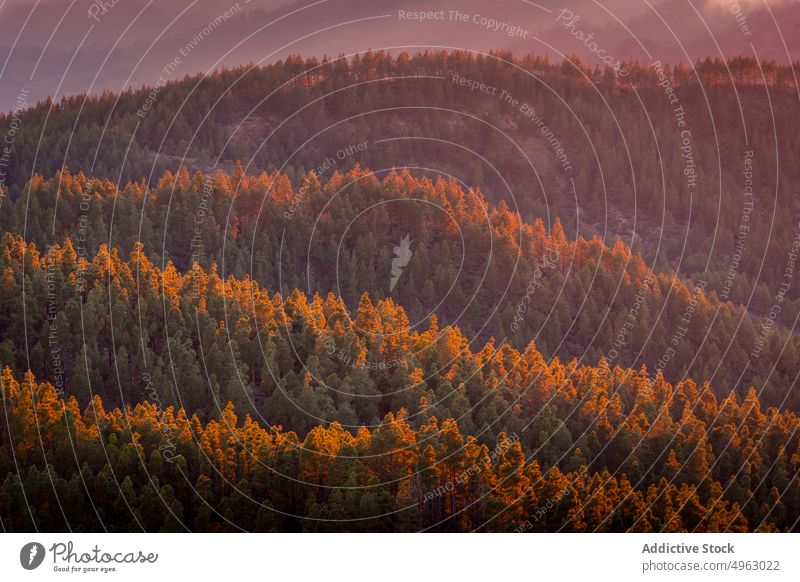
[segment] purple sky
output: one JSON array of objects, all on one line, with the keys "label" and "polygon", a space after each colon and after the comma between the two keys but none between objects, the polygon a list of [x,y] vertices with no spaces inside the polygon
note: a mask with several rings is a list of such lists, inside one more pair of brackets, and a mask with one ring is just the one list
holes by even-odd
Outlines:
[{"label": "purple sky", "polygon": [[[253,61],[273,61],[291,54],[328,56],[387,47],[442,46],[487,51],[495,48],[580,55],[589,64],[602,64],[598,58],[577,35],[593,33],[599,49],[614,59],[667,60],[742,54],[787,61],[786,42],[793,59],[800,53],[796,31],[800,28],[800,2],[771,0],[769,8],[763,0],[652,0],[649,5],[643,0],[558,0],[526,1],[431,0],[427,1],[365,0],[115,0],[105,0],[106,10],[99,9],[104,0],[0,0],[0,25],[6,33],[0,43],[0,110],[10,110],[21,90],[29,90],[29,101],[87,91],[94,93],[154,83],[165,65],[181,58],[170,79],[222,66],[232,66]],[[399,18],[400,11],[444,11],[444,19],[421,22]],[[580,18],[568,29],[556,19],[564,7]],[[493,19],[501,28],[491,31],[483,19]],[[515,37],[504,33],[504,24],[520,31]],[[466,16],[466,22],[456,19],[449,10]],[[739,21],[732,11],[741,8]],[[742,22],[748,26],[749,35],[742,30]]]}]

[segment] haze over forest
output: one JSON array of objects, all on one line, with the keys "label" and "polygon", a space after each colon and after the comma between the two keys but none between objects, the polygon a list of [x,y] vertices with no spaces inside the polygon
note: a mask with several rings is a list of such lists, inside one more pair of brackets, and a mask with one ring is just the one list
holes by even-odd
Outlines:
[{"label": "haze over forest", "polygon": [[[486,52],[497,49],[546,54],[557,61],[564,55],[577,55],[591,65],[602,65],[581,40],[564,32],[562,9],[579,18],[575,31],[591,34],[614,60],[634,59],[675,63],[740,54],[784,63],[800,58],[800,38],[794,33],[800,26],[800,4],[790,0],[669,0],[649,2],[642,0],[575,0],[571,2],[514,0],[492,3],[490,10],[482,0],[435,0],[428,2],[337,0],[244,0],[224,2],[213,0],[120,0],[103,14],[96,7],[104,3],[88,0],[5,0],[0,3],[0,26],[7,31],[19,31],[0,40],[0,110],[11,110],[21,88],[29,89],[31,101],[85,92],[93,94],[155,84],[165,64],[185,53],[179,68],[170,74],[173,79],[226,66],[235,66],[250,62],[267,64],[294,54],[320,57],[383,49],[414,51],[450,47]],[[509,36],[471,21],[476,14],[512,24],[527,32],[524,38]],[[419,23],[398,18],[399,11],[444,11],[445,19]],[[198,31],[216,21],[216,30],[197,42]],[[465,23],[454,17],[455,11],[470,16]],[[784,34],[774,34],[777,22]],[[233,14],[219,20],[227,10]]]}]

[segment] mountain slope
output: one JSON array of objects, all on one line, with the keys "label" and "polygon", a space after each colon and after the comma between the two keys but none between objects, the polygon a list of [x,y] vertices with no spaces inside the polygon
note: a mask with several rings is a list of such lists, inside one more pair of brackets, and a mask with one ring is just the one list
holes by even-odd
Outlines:
[{"label": "mountain slope", "polygon": [[[57,311],[65,310],[63,337],[81,337],[76,308],[91,297],[95,333],[106,339],[116,332],[112,306],[131,311],[140,292],[131,287],[109,304],[103,274],[115,274],[104,266],[111,245],[121,258],[147,253],[151,277],[172,279],[167,289],[187,288],[197,262],[202,282],[208,272],[216,282],[199,286],[211,293],[203,302],[226,307],[223,281],[232,275],[287,298],[302,289],[309,296],[335,294],[353,311],[376,302],[403,308],[402,323],[391,323],[401,338],[427,328],[434,314],[442,324],[456,325],[474,350],[493,339],[523,349],[532,340],[547,357],[577,358],[595,365],[603,356],[612,363],[662,370],[672,381],[690,377],[711,382],[723,399],[731,389],[742,395],[753,385],[766,405],[797,409],[796,377],[800,346],[797,337],[778,325],[782,319],[759,320],[731,303],[718,300],[714,289],[719,281],[697,279],[693,282],[652,270],[620,241],[609,249],[599,238],[568,240],[557,219],[548,230],[542,220],[528,225],[502,203],[493,209],[476,190],[465,191],[453,180],[417,178],[407,172],[391,172],[381,179],[368,171],[357,169],[322,180],[309,173],[296,189],[285,174],[247,176],[243,173],[190,176],[187,171],[165,175],[153,190],[134,183],[118,191],[112,183],[63,173],[46,181],[38,177],[10,213],[9,232],[21,232],[26,210],[36,217],[27,227],[27,236],[44,248],[38,252],[18,238],[5,237],[0,272],[7,272],[6,321],[4,327],[15,346],[17,369],[25,370],[23,325],[30,327],[27,337],[38,338],[37,361],[47,366],[47,314],[33,312],[21,321],[22,279],[36,275],[37,283],[28,283],[26,300],[35,305],[46,304],[48,246],[69,237],[66,277],[76,278],[77,255],[89,262],[84,291],[64,282],[57,291]],[[101,373],[103,387],[113,385],[115,371],[107,366],[114,352],[101,343],[88,359]],[[247,390],[254,390],[261,363],[259,352],[249,349]],[[403,238],[411,240],[411,257],[398,264],[396,248]],[[224,369],[226,384],[234,383],[239,365]],[[370,329],[344,323],[344,329],[364,334]],[[129,354],[137,350],[135,337],[125,343]],[[68,352],[79,362],[80,343]],[[171,337],[168,327],[150,333]],[[183,335],[192,334],[191,318]],[[244,298],[239,309],[250,312]],[[154,338],[162,350],[169,346]],[[793,308],[786,297],[783,308]]]}]

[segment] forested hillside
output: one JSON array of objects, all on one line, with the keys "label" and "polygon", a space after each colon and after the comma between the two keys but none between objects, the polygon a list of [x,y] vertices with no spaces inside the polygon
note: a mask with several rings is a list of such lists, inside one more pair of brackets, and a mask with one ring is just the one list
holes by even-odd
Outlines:
[{"label": "forested hillside", "polygon": [[[264,360],[255,345],[257,327],[269,321],[252,322],[252,299],[279,305],[303,291],[303,303],[318,303],[326,319],[334,308],[325,298],[330,292],[337,296],[336,309],[357,312],[365,301],[379,311],[402,339],[427,328],[433,312],[443,325],[453,324],[475,351],[491,340],[523,350],[532,340],[545,356],[597,365],[602,357],[625,366],[659,369],[673,382],[688,377],[710,381],[721,398],[731,389],[742,396],[754,385],[765,405],[798,410],[800,403],[794,385],[800,360],[800,342],[782,326],[791,326],[799,304],[785,297],[779,317],[769,326],[729,301],[717,300],[718,279],[687,281],[670,273],[656,273],[619,241],[609,249],[599,238],[569,242],[557,218],[549,228],[540,220],[528,225],[504,203],[492,208],[479,190],[465,190],[453,180],[416,178],[408,172],[389,174],[382,180],[366,170],[356,169],[321,182],[313,173],[303,177],[298,190],[284,174],[166,174],[152,190],[139,183],[118,189],[110,182],[62,173],[48,180],[35,177],[27,194],[4,217],[6,231],[21,233],[26,210],[34,216],[27,227],[28,244],[7,235],[0,244],[0,266],[6,284],[0,322],[6,333],[7,359],[20,373],[29,368],[41,377],[53,367],[46,336],[50,318],[61,321],[60,337],[72,343],[63,362],[66,375],[85,383],[85,370],[75,367],[87,355],[86,365],[112,401],[119,402],[112,362],[114,353],[125,350],[118,360],[140,360],[139,324],[152,339],[156,354],[166,366],[171,359],[164,339],[179,331],[190,361],[198,365],[203,358],[193,309],[184,308],[176,321],[160,317],[164,293],[183,291],[170,301],[202,306],[199,330],[243,322],[236,352],[227,353],[228,331],[219,338],[220,369],[211,369],[220,385],[238,391],[237,369],[245,369],[244,385],[249,393],[258,389]],[[403,234],[413,239],[414,253],[391,294],[392,249]],[[224,283],[236,276],[242,295],[227,293]],[[303,361],[312,352],[293,354],[288,341],[283,358]],[[343,332],[370,329],[343,321]],[[396,305],[405,309],[401,325],[393,314]],[[25,350],[25,325],[36,333],[27,335],[31,357]],[[80,306],[91,314],[88,330]],[[138,323],[144,305],[151,315]],[[126,290],[109,296],[109,286]],[[387,379],[379,375],[372,381],[379,386]],[[80,265],[82,286],[74,283]],[[201,398],[191,409],[209,404]]]},{"label": "forested hillside", "polygon": [[[531,353],[523,367],[538,380],[524,391],[487,385],[503,374],[505,353],[488,351],[479,358],[490,372],[478,381],[484,391],[502,393],[532,415],[530,422],[494,439],[484,432],[464,436],[455,418],[438,420],[427,408],[418,414],[388,413],[377,426],[348,432],[338,422],[317,426],[300,435],[277,426],[262,425],[227,404],[217,419],[205,422],[181,409],[163,408],[151,400],[125,409],[105,410],[99,396],[82,409],[73,397],[64,402],[50,384],[38,384],[30,374],[20,383],[7,369],[2,376],[4,414],[10,423],[0,425],[0,437],[14,444],[15,461],[25,468],[17,475],[7,449],[0,450],[0,469],[7,476],[0,487],[0,514],[4,531],[186,531],[616,531],[772,531],[796,528],[799,503],[797,416],[762,410],[752,392],[742,403],[733,397],[718,402],[708,390],[690,381],[674,387],[631,370],[578,368],[546,363]],[[501,413],[497,424],[507,424]]]},{"label": "forested hillside", "polygon": [[[719,401],[708,386],[689,380],[673,386],[660,377],[603,363],[597,368],[548,363],[532,347],[523,354],[506,347],[487,346],[478,354],[469,353],[456,331],[431,328],[406,348],[422,353],[419,369],[400,363],[380,393],[360,369],[377,350],[362,350],[350,375],[337,374],[320,349],[309,357],[302,378],[290,372],[278,382],[267,382],[260,397],[268,397],[266,416],[236,408],[213,383],[216,378],[182,366],[186,354],[176,339],[176,375],[169,379],[143,368],[134,379],[144,393],[141,403],[107,411],[97,394],[87,405],[29,374],[19,381],[7,367],[1,378],[5,422],[0,425],[0,471],[8,475],[0,487],[0,517],[4,531],[184,531],[700,531],[796,530],[800,501],[798,416],[762,408],[753,389],[741,402],[733,393]],[[324,329],[308,330],[322,319],[297,298],[310,317],[296,339],[320,346],[329,335]],[[190,407],[205,385],[216,411],[211,419],[171,405],[175,399]],[[376,415],[388,400],[408,404],[366,428],[346,425],[362,416]],[[283,363],[267,328],[267,367],[277,376]],[[209,365],[214,363],[216,329],[208,332]],[[399,347],[385,345],[384,355]],[[170,311],[179,312],[172,296]]]},{"label": "forested hillside", "polygon": [[[171,264],[160,271],[137,243],[126,262],[103,244],[91,262],[79,256],[71,239],[44,252],[6,233],[0,246],[2,285],[0,359],[7,365],[2,377],[4,423],[0,423],[0,471],[8,475],[0,488],[0,513],[5,531],[81,529],[124,531],[236,530],[437,531],[763,531],[795,529],[800,502],[798,418],[794,412],[766,409],[759,399],[777,396],[751,388],[742,399],[729,386],[685,380],[670,385],[660,372],[627,368],[602,358],[596,367],[545,359],[532,341],[523,351],[495,341],[473,347],[461,330],[430,317],[424,327],[410,328],[408,314],[389,297],[374,303],[366,293],[352,312],[338,296],[270,293],[250,278],[220,277],[216,264],[208,274],[196,264],[183,275]],[[663,276],[655,278],[623,246],[594,258],[636,288],[646,278],[655,290],[681,284]],[[563,255],[591,254],[592,242],[567,243],[544,239]],[[698,317],[721,306],[703,296],[696,298]],[[27,337],[32,339],[29,351],[13,339]],[[562,285],[571,278],[552,268]],[[532,253],[537,239],[525,237]]]},{"label": "forested hillside", "polygon": [[[619,235],[663,271],[672,266],[684,275],[726,279],[729,295],[761,316],[783,279],[783,261],[763,261],[765,256],[785,256],[798,233],[800,177],[797,166],[800,98],[791,67],[739,57],[726,61],[707,59],[693,66],[627,62],[624,75],[574,62],[551,63],[547,58],[499,53],[484,55],[454,51],[410,55],[370,52],[350,58],[290,59],[262,67],[246,67],[166,82],[162,85],[98,97],[74,96],[29,110],[0,119],[0,132],[18,125],[5,179],[11,198],[17,198],[34,172],[49,176],[66,167],[112,181],[156,183],[166,169],[176,174],[184,163],[194,170],[232,169],[236,160],[246,160],[248,175],[280,168],[295,183],[308,169],[348,170],[355,162],[379,172],[392,167],[413,167],[418,175],[434,167],[483,190],[493,204],[505,201],[531,223],[536,217],[560,217],[568,235],[603,236],[608,245]],[[358,144],[366,146],[339,159],[336,154]],[[800,298],[800,288],[792,286],[789,297]]]},{"label": "forested hillside", "polygon": [[12,138],[0,156],[0,525],[4,531],[781,531],[797,531],[800,506],[799,286],[793,281],[800,248],[800,99],[792,68],[745,58],[697,63],[696,68],[627,62],[623,73],[538,57],[455,52],[293,59],[262,67],[244,67],[99,97],[77,96],[0,116],[0,133]]}]

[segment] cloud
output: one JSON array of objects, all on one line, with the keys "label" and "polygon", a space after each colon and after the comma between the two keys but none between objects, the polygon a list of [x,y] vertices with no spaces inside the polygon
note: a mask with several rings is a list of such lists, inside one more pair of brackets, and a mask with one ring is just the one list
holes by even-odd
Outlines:
[{"label": "cloud", "polygon": [[786,0],[707,0],[707,6],[728,7],[732,7],[738,4],[741,7],[755,8],[762,7],[765,5],[774,6],[785,4]]}]

